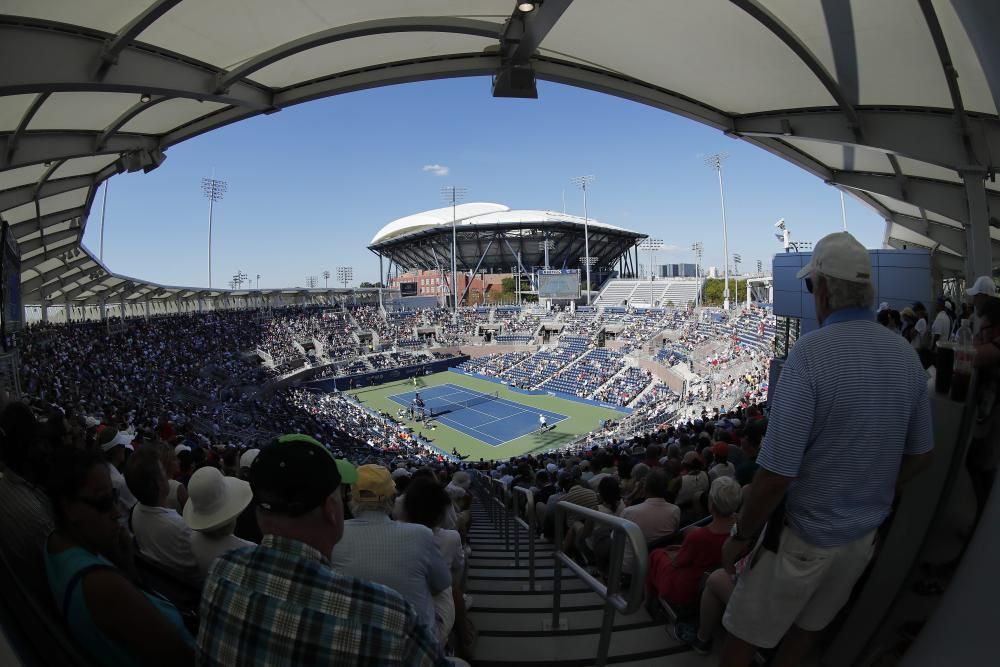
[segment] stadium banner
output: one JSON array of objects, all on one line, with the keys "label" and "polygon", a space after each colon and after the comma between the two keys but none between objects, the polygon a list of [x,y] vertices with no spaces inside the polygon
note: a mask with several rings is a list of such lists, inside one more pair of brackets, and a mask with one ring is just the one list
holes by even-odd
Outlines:
[{"label": "stadium banner", "polygon": [[336,378],[326,378],[305,383],[306,388],[326,392],[341,391],[379,385],[416,376],[427,375],[445,371],[453,366],[463,363],[470,358],[466,355],[459,356],[415,365],[383,370]]},{"label": "stadium banner", "polygon": [[539,270],[537,274],[538,286],[538,298],[543,299],[551,299],[562,300],[579,299],[581,295],[580,270]]},{"label": "stadium banner", "polygon": [[414,280],[414,282],[399,282],[400,296],[403,297],[409,297],[417,295],[417,284]]}]

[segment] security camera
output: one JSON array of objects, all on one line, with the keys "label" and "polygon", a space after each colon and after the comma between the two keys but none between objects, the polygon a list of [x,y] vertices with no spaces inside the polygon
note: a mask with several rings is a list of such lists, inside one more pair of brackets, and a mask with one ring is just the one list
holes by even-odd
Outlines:
[{"label": "security camera", "polygon": [[780,218],[774,225],[774,227],[782,229],[784,229],[785,222],[785,218]]}]

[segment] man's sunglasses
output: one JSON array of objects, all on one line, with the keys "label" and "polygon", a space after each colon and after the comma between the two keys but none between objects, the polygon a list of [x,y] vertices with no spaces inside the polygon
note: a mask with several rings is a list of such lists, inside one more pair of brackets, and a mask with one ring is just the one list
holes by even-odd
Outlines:
[{"label": "man's sunglasses", "polygon": [[813,282],[811,278],[807,276],[804,280],[807,291],[811,294],[813,293]]},{"label": "man's sunglasses", "polygon": [[95,498],[78,497],[77,500],[88,505],[98,512],[103,513],[110,513],[119,499],[119,491],[115,488],[111,493],[106,495]]}]

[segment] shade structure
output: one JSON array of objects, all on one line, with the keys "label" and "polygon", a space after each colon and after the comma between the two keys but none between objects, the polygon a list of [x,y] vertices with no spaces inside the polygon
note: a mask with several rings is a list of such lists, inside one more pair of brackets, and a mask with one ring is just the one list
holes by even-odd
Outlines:
[{"label": "shade structure", "polygon": [[[371,0],[361,3],[322,3],[309,0],[158,0],[124,3],[111,0],[2,0],[0,6],[0,212],[21,245],[23,301],[96,303],[122,294],[121,283],[135,283],[126,300],[167,288],[116,275],[80,245],[97,189],[104,180],[122,171],[155,170],[175,144],[222,126],[310,100],[389,84],[449,77],[495,76],[494,95],[531,96],[536,79],[575,85],[647,104],[700,122],[787,159],[876,209],[886,220],[884,239],[888,246],[930,248],[942,273],[984,273],[994,266],[1000,241],[1000,192],[991,158],[1000,151],[1000,44],[993,33],[1000,20],[1000,4],[970,0],[827,2],[790,0],[634,0],[624,3],[590,0],[546,0],[525,14],[510,0]],[[200,290],[179,290],[182,299]]]}]

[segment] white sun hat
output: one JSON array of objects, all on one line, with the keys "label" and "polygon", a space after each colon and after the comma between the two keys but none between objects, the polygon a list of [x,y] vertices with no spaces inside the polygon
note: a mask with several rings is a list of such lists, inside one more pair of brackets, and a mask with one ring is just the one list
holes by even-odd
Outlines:
[{"label": "white sun hat", "polygon": [[196,471],[191,477],[188,483],[188,502],[184,505],[183,517],[188,526],[193,530],[211,530],[225,525],[236,519],[250,503],[253,496],[249,483],[234,477],[224,477],[217,468],[206,466]]}]

